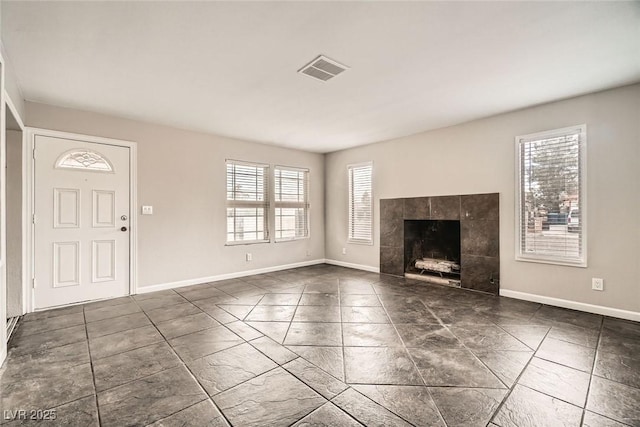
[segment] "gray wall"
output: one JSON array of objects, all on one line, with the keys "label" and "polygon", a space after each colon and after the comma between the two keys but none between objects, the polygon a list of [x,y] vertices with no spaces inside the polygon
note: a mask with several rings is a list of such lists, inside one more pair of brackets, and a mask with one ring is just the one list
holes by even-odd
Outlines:
[{"label": "gray wall", "polygon": [[7,187],[6,191],[7,223],[7,318],[23,315],[22,308],[22,131],[6,130],[6,155],[7,163],[6,173]]},{"label": "gray wall", "polygon": [[[328,154],[326,158],[326,258],[373,267],[379,267],[379,200],[390,198],[500,192],[500,242],[501,288],[510,290],[640,312],[640,140],[640,85],[633,85],[513,112],[460,125]],[[515,261],[515,136],[574,125],[587,124],[588,258],[588,268],[558,266]],[[374,223],[374,246],[347,244],[347,164],[373,161]],[[591,277],[605,278],[605,292],[591,291]],[[347,248],[347,255],[342,255],[342,248]]]},{"label": "gray wall", "polygon": [[[30,126],[134,141],[138,143],[138,206],[134,209],[138,216],[138,287],[176,282],[324,258],[324,155],[310,153],[183,130],[87,112],[27,102],[26,124]],[[241,160],[310,168],[310,239],[289,242],[233,246],[225,246],[226,234],[226,175],[225,162],[227,158]],[[140,216],[140,205],[154,205],[154,216]],[[245,262],[245,252],[252,252],[253,262]]]}]

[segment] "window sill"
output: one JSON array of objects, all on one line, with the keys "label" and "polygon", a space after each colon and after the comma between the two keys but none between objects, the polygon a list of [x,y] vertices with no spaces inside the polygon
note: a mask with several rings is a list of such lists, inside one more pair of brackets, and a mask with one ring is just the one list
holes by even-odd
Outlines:
[{"label": "window sill", "polygon": [[373,246],[373,240],[369,241],[359,240],[348,240],[347,243],[349,244],[353,244],[369,246]]},{"label": "window sill", "polygon": [[307,236],[303,237],[291,238],[281,239],[277,239],[273,242],[277,243],[281,243],[297,241],[310,239],[310,236]]},{"label": "window sill", "polygon": [[269,243],[270,243],[270,240],[261,240],[259,241],[249,241],[231,242],[227,242],[226,241],[225,246],[232,246],[251,245]]},{"label": "window sill", "polygon": [[583,268],[587,268],[587,261],[577,260],[576,261],[566,260],[552,259],[540,257],[529,257],[521,255],[518,255],[515,257],[516,261],[536,263],[555,265],[571,267]]}]

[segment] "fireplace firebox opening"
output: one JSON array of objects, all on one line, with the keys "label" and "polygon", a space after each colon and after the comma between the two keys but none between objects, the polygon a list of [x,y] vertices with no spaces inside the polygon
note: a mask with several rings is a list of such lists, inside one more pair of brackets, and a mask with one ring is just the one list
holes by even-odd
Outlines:
[{"label": "fireplace firebox opening", "polygon": [[404,220],[404,255],[405,277],[456,287],[460,287],[461,259],[460,220]]}]

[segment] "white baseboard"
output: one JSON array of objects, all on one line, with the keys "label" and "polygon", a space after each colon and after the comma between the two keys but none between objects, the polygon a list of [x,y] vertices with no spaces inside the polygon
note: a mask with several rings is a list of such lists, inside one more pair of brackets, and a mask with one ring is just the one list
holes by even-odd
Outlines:
[{"label": "white baseboard", "polygon": [[640,321],[640,312],[631,311],[602,306],[562,299],[515,291],[501,288],[500,293],[501,296],[507,297],[554,306],[582,311],[597,314],[634,321]]},{"label": "white baseboard", "polygon": [[324,259],[317,259],[313,260],[295,263],[244,271],[222,274],[213,276],[190,279],[179,281],[138,287],[137,292],[139,294],[159,291],[205,283],[218,281],[237,278],[266,273],[302,267],[326,263]]},{"label": "white baseboard", "polygon": [[350,268],[367,271],[375,273],[379,273],[380,271],[379,267],[375,267],[364,265],[352,263],[329,259],[325,259],[324,262],[328,264],[345,267]]}]

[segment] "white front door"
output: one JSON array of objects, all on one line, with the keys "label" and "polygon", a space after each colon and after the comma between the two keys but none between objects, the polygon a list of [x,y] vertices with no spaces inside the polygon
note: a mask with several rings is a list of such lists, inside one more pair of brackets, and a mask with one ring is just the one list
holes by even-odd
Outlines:
[{"label": "white front door", "polygon": [[38,309],[79,302],[127,295],[129,291],[130,247],[130,159],[128,147],[93,143],[76,140],[37,135],[35,141],[34,225],[35,271],[34,308]]}]

